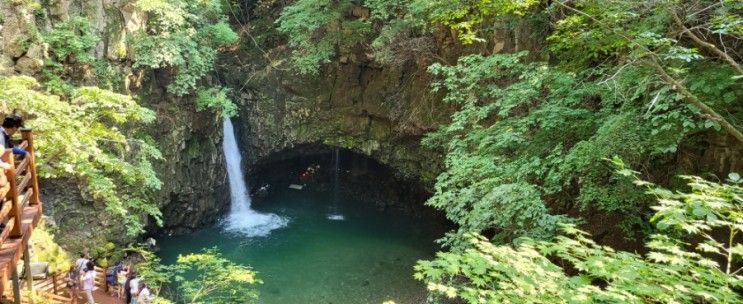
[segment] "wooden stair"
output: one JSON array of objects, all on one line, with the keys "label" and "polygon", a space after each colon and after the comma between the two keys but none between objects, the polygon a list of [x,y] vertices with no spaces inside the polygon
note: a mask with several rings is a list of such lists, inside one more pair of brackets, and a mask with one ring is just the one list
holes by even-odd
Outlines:
[{"label": "wooden stair", "polygon": [[38,223],[41,217],[41,211],[40,206],[28,206],[23,209],[22,215],[21,226],[22,236],[5,239],[0,246],[0,269],[10,268],[15,266],[22,256],[23,252],[23,246],[27,246],[29,240],[34,228]]},{"label": "wooden stair", "polygon": [[[33,135],[30,129],[21,130],[22,140],[19,146],[26,150],[27,154],[16,161],[11,150],[5,148],[0,157],[2,161],[0,172],[0,224],[5,225],[1,228],[0,235],[0,296],[5,299],[13,298],[13,303],[19,304],[23,302],[20,296],[15,294],[14,290],[20,290],[20,279],[18,275],[17,265],[20,259],[24,257],[24,265],[26,276],[27,286],[33,286],[30,268],[30,258],[28,254],[28,243],[34,229],[38,224],[42,215],[42,205],[39,195],[38,181],[34,157]],[[12,277],[13,288],[9,288],[9,281]],[[56,295],[48,298],[54,303]]]}]

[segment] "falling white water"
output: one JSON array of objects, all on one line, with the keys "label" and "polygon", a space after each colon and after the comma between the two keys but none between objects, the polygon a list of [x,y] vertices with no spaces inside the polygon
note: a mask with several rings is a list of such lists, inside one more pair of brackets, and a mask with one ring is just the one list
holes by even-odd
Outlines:
[{"label": "falling white water", "polygon": [[284,227],[288,224],[288,220],[275,214],[265,214],[259,213],[251,209],[251,201],[243,175],[241,167],[241,158],[238,146],[235,138],[233,126],[229,118],[225,118],[223,122],[224,133],[223,148],[223,152],[225,156],[231,196],[231,209],[225,224],[225,229],[230,232],[240,233],[250,237],[257,236],[267,236],[272,230]]},{"label": "falling white water", "polygon": [[337,147],[334,151],[334,193],[333,204],[331,212],[327,215],[327,219],[331,220],[340,221],[345,220],[345,216],[339,213],[338,202],[339,204],[339,183],[340,161],[340,151]]}]

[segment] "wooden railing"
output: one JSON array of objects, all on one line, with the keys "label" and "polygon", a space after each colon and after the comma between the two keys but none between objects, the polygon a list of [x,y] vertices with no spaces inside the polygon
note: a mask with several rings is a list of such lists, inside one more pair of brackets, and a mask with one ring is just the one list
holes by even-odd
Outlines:
[{"label": "wooden railing", "polygon": [[[48,301],[55,304],[66,304],[71,303],[72,297],[70,290],[67,286],[66,275],[65,273],[53,273],[43,280],[37,280],[33,282],[33,289],[36,294],[44,298]],[[95,287],[104,292],[109,292],[109,287],[106,282],[106,269],[96,267]],[[26,299],[22,299],[22,303],[30,303]],[[119,288],[117,286],[113,288]]]},{"label": "wooden railing", "polygon": [[[12,281],[14,303],[21,303],[20,294],[20,282],[16,265],[22,256],[24,260],[25,272],[27,282],[32,282],[28,244],[31,234],[41,218],[42,210],[42,205],[39,195],[38,179],[34,156],[33,132],[29,129],[21,129],[22,141],[18,146],[26,150],[25,156],[16,158],[10,149],[5,149],[0,156],[5,168],[0,171],[0,223],[2,228],[0,232],[0,277],[3,281],[0,285],[0,295],[5,296],[9,295],[8,277]],[[29,289],[32,289],[33,284],[27,284]]]}]

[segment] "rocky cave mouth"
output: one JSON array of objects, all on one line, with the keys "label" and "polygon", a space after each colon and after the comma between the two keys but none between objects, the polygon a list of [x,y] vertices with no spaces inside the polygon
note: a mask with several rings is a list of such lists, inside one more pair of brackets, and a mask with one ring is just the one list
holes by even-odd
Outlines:
[{"label": "rocky cave mouth", "polygon": [[[368,156],[355,151],[323,144],[302,144],[273,153],[259,160],[249,168],[245,168],[254,205],[259,206],[263,203],[265,197],[292,187],[302,186],[300,191],[329,193],[340,192],[335,194],[365,204],[372,205],[381,212],[389,212],[402,213],[410,216],[428,218],[438,223],[445,223],[443,214],[423,204],[432,194],[420,181],[404,178],[393,169]],[[338,184],[336,189],[336,179]]]},{"label": "rocky cave mouth", "polygon": [[[431,194],[417,181],[400,178],[394,170],[367,156],[354,151],[321,144],[306,144],[273,153],[253,164],[243,162],[246,174],[238,173],[240,177],[248,177],[249,188],[233,192],[232,208],[227,218],[219,224],[187,234],[163,237],[160,241],[162,249],[159,255],[166,263],[173,263],[181,253],[192,251],[199,247],[216,247],[231,260],[257,268],[267,280],[258,287],[262,303],[324,303],[333,298],[342,303],[376,303],[391,299],[401,303],[420,303],[426,299],[425,288],[409,274],[418,260],[432,258],[439,248],[435,241],[451,228],[443,215],[423,204]],[[250,211],[238,211],[235,195],[251,191],[252,201],[245,202]],[[231,157],[227,160],[232,191],[236,166],[228,166],[237,160]],[[236,151],[234,146],[225,145],[225,151]],[[315,172],[307,175],[310,167]],[[254,218],[270,219],[264,222]]]}]

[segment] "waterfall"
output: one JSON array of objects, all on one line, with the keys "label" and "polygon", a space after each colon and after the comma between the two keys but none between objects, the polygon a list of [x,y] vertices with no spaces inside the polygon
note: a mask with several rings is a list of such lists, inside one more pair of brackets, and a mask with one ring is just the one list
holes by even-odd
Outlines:
[{"label": "waterfall", "polygon": [[235,136],[232,121],[228,118],[224,118],[223,125],[224,134],[223,145],[223,151],[225,158],[230,190],[231,204],[230,213],[226,219],[225,228],[227,231],[239,233],[249,236],[264,236],[269,234],[272,230],[287,226],[288,220],[275,214],[265,214],[259,213],[251,209],[251,200],[244,177],[241,166],[241,157]]},{"label": "waterfall", "polygon": [[345,217],[339,211],[339,206],[338,208],[340,192],[339,185],[340,161],[340,149],[335,147],[334,154],[334,187],[333,192],[334,190],[333,204],[331,212],[326,216],[330,220],[345,220]]},{"label": "waterfall", "polygon": [[339,184],[340,162],[340,150],[339,148],[335,148],[335,153],[334,176],[334,204],[337,209],[337,206],[339,198]]}]

